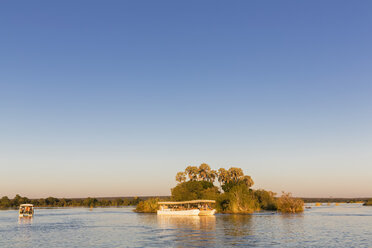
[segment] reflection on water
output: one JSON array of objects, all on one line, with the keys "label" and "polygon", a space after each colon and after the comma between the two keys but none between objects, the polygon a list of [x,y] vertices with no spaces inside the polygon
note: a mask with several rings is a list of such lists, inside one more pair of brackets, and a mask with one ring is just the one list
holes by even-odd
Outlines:
[{"label": "reflection on water", "polygon": [[302,213],[299,213],[295,214],[281,214],[277,225],[280,232],[287,237],[291,238],[292,237],[297,235],[301,235],[305,232],[304,225],[304,214]]},{"label": "reflection on water", "polygon": [[193,246],[213,246],[215,243],[215,226],[216,220],[214,216],[157,216],[158,227],[166,231],[171,233],[174,238],[175,244],[181,247],[185,242],[188,238],[188,245]]},{"label": "reflection on water", "polygon": [[[228,236],[233,236],[237,237],[242,236],[246,236],[253,235],[252,222],[252,215],[237,215],[231,214],[233,215],[222,215],[221,214],[220,219],[221,224],[222,222],[224,234]],[[228,225],[225,224],[228,223]]]},{"label": "reflection on water", "polygon": [[372,241],[372,207],[365,207],[355,204],[315,207],[308,209],[302,214],[288,215],[266,212],[250,215],[183,216],[158,216],[154,214],[139,214],[132,212],[133,208],[122,208],[96,209],[92,211],[83,208],[73,209],[38,209],[37,214],[34,218],[30,219],[23,218],[19,219],[17,211],[0,211],[0,247],[20,248],[33,247],[63,248],[72,247],[84,248],[89,247],[229,247],[233,246],[252,247],[371,247]]},{"label": "reflection on water", "polygon": [[[144,240],[147,245],[151,244],[157,246],[159,241],[159,246],[163,246],[165,244],[177,247],[193,246],[197,247],[201,246],[204,247],[208,246],[212,247],[216,245],[216,234],[215,230],[216,226],[216,216],[163,216],[165,215],[158,216],[154,214],[141,214],[137,216],[145,225],[152,226],[148,239]],[[155,244],[154,241],[154,236],[156,236]]]},{"label": "reflection on water", "polygon": [[186,228],[195,230],[199,230],[210,231],[215,229],[216,220],[215,216],[169,216],[159,215],[161,216],[157,216],[157,222],[159,227],[162,228],[167,228],[171,227],[176,228]]},{"label": "reflection on water", "polygon": [[32,238],[32,226],[33,218],[31,217],[21,217],[23,218],[18,218],[18,230],[19,230],[17,239],[24,243],[29,243],[29,242]]},{"label": "reflection on water", "polygon": [[25,224],[23,225],[31,224],[33,219],[33,217],[20,217],[22,218],[18,218],[18,222],[20,225]]}]

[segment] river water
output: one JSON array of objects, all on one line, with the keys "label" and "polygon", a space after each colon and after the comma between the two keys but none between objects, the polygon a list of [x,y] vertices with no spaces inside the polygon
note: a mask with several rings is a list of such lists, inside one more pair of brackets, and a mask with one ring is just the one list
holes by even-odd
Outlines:
[{"label": "river water", "polygon": [[359,204],[342,204],[338,206],[313,206],[302,214],[290,215],[284,215],[268,212],[251,215],[217,215],[213,217],[166,217],[153,214],[139,214],[132,212],[133,208],[97,208],[92,210],[84,208],[36,209],[34,219],[18,219],[18,213],[14,210],[0,211],[0,247],[46,247],[50,248],[59,247],[77,247],[81,248],[86,247],[228,247],[232,246],[251,247],[372,247],[372,207],[364,207]]}]

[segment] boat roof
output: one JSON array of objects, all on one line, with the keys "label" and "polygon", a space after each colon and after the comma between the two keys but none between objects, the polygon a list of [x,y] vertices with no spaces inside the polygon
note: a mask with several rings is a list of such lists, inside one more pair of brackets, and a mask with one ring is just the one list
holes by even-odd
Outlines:
[{"label": "boat roof", "polygon": [[33,204],[21,204],[20,207],[33,207]]},{"label": "boat roof", "polygon": [[189,201],[185,201],[171,202],[158,202],[158,204],[163,205],[172,205],[185,204],[202,203],[214,203],[217,201],[213,200],[193,200]]}]

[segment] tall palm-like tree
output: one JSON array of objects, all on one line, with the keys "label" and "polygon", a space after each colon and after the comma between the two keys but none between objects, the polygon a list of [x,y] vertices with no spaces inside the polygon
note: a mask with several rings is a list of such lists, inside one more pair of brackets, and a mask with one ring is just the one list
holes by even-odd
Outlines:
[{"label": "tall palm-like tree", "polygon": [[223,168],[220,168],[218,171],[217,176],[218,174],[218,180],[222,187],[223,183],[224,184],[229,182],[230,180],[231,179],[229,174],[227,170]]},{"label": "tall palm-like tree", "polygon": [[230,177],[232,181],[236,183],[237,182],[238,182],[241,177],[245,175],[244,174],[241,168],[233,167],[231,167],[228,171]]},{"label": "tall palm-like tree", "polygon": [[184,172],[178,172],[176,175],[176,181],[180,183],[185,182],[186,180],[186,173]]},{"label": "tall palm-like tree", "polygon": [[211,170],[210,172],[208,181],[213,183],[215,180],[217,176],[218,175],[216,170]]},{"label": "tall palm-like tree", "polygon": [[243,181],[247,186],[249,188],[253,186],[254,185],[254,181],[253,180],[250,176],[246,175],[245,175],[242,180],[243,180]]},{"label": "tall palm-like tree", "polygon": [[198,177],[199,171],[198,167],[194,166],[188,166],[185,170],[185,172],[188,176],[190,180],[190,181],[194,181],[198,180]]},{"label": "tall palm-like tree", "polygon": [[199,173],[199,178],[204,181],[209,181],[211,172],[211,169],[209,165],[205,163],[204,163],[200,165],[199,168],[198,175]]}]

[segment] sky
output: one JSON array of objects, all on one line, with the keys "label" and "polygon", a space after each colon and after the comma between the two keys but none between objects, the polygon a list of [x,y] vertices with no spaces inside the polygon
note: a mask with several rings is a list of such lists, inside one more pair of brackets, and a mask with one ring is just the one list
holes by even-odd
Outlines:
[{"label": "sky", "polygon": [[208,1],[145,1],[37,1],[2,1],[0,8],[0,196],[14,197],[16,193],[31,198],[54,196],[61,197],[170,195],[170,188],[176,185],[174,176],[188,166],[208,163],[213,169],[239,167],[255,181],[254,188],[262,188],[276,192],[286,191],[302,197],[372,197],[372,18],[370,1]]}]

